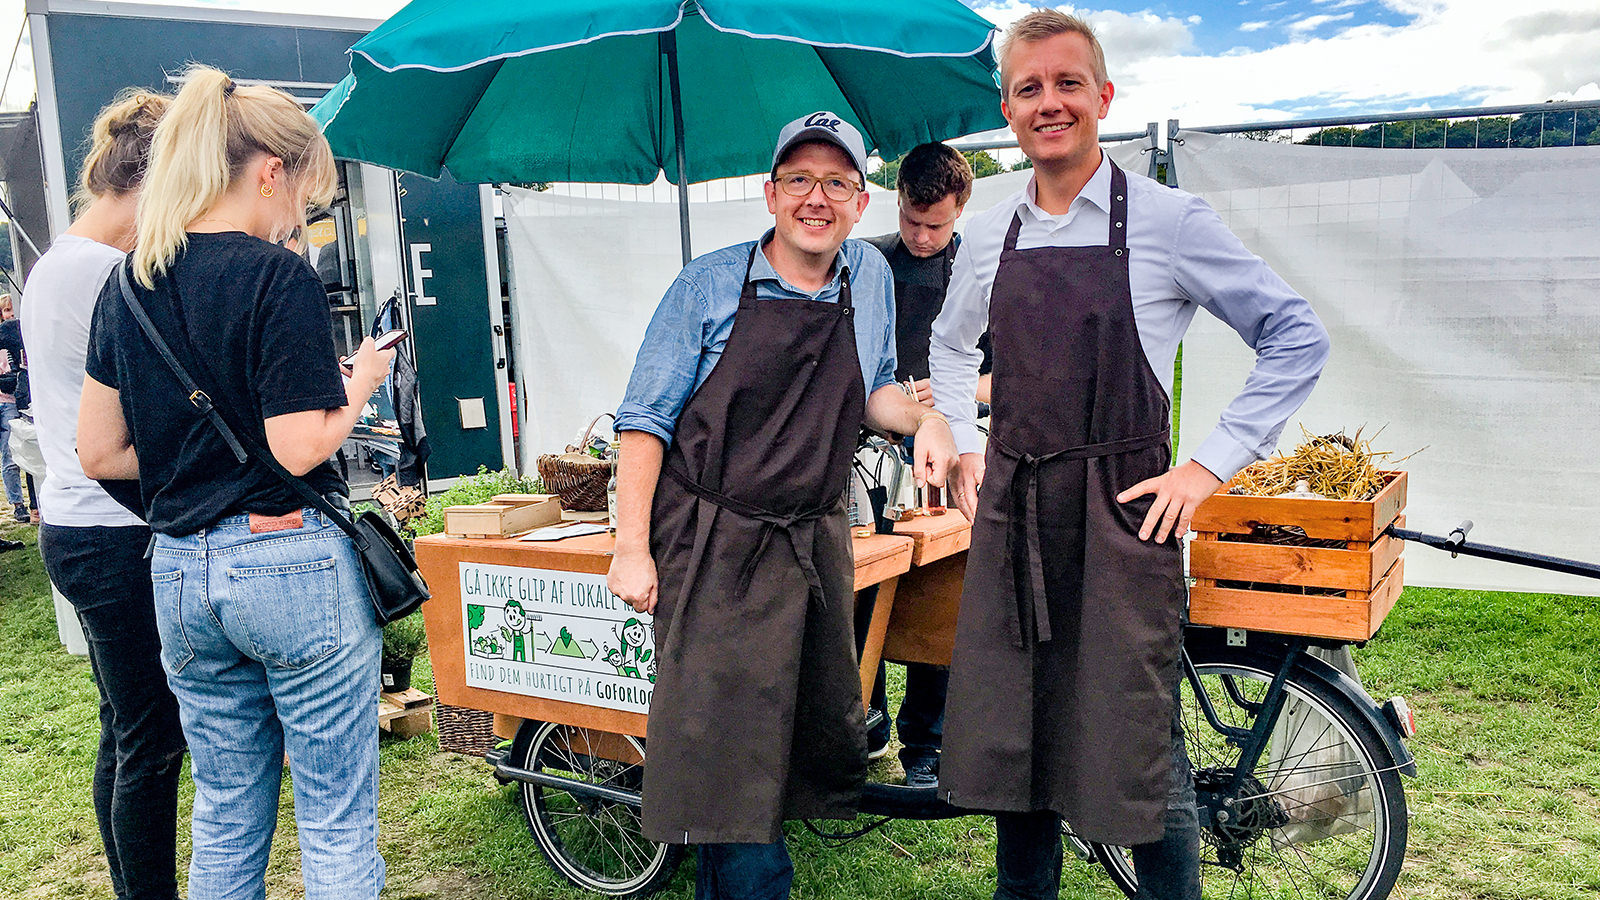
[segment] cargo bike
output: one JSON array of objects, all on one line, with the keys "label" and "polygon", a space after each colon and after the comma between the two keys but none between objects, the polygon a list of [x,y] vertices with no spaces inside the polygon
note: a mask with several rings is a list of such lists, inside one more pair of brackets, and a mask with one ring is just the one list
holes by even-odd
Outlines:
[{"label": "cargo bike", "polygon": [[[1184,645],[1183,720],[1193,768],[1202,841],[1201,881],[1204,897],[1381,899],[1389,895],[1404,861],[1409,822],[1402,775],[1415,775],[1416,765],[1404,742],[1415,729],[1403,697],[1377,703],[1354,677],[1347,650],[1370,639],[1401,593],[1404,542],[1600,577],[1600,567],[1467,543],[1468,522],[1446,539],[1404,530],[1405,474],[1397,472],[1371,501],[1296,501],[1218,495],[1203,505],[1193,524],[1191,618]],[[645,840],[640,831],[648,696],[631,710],[601,703],[619,689],[602,687],[577,701],[514,692],[473,657],[472,580],[493,569],[505,597],[519,593],[507,572],[567,573],[602,585],[612,538],[601,534],[542,544],[437,535],[417,540],[417,557],[436,595],[424,608],[439,695],[443,703],[495,712],[495,735],[510,739],[485,757],[501,782],[515,782],[529,830],[553,867],[575,885],[606,897],[644,897],[667,884],[684,848]],[[864,697],[880,660],[949,664],[969,533],[966,520],[954,509],[895,523],[893,533],[855,531],[856,589],[879,586],[861,656]],[[935,796],[937,789],[869,781],[855,823],[805,823],[823,838],[850,840],[894,819],[943,819],[983,813],[949,806]],[[1078,859],[1100,865],[1122,892],[1135,897],[1138,885],[1127,850],[1081,840],[1065,824],[1063,840]],[[612,626],[616,647],[594,647],[630,675],[649,671],[648,653],[628,649],[627,627]],[[560,653],[569,637],[552,622],[532,652]],[[1296,541],[1261,538],[1273,522],[1296,522]],[[637,623],[625,606],[614,615]]]}]

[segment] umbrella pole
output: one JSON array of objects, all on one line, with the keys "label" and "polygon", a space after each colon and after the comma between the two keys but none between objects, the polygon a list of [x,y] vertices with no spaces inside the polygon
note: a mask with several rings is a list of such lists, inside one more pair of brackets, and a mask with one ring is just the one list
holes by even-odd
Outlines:
[{"label": "umbrella pole", "polygon": [[684,126],[679,78],[675,33],[670,31],[660,33],[660,48],[667,61],[674,132],[678,178],[680,231],[682,260],[686,266],[692,259],[686,169],[686,155],[684,141]]}]

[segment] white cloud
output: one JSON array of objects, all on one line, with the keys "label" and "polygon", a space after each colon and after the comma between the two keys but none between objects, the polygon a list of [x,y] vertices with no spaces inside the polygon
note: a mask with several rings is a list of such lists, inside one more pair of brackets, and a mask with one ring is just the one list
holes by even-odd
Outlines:
[{"label": "white cloud", "polygon": [[1245,32],[1253,32],[1265,29],[1271,25],[1266,21],[1248,21],[1243,23],[1239,26],[1239,30]]},{"label": "white cloud", "polygon": [[1308,33],[1324,25],[1334,22],[1353,19],[1353,13],[1345,13],[1338,15],[1314,15],[1289,23],[1286,27],[1290,32],[1301,34]]}]

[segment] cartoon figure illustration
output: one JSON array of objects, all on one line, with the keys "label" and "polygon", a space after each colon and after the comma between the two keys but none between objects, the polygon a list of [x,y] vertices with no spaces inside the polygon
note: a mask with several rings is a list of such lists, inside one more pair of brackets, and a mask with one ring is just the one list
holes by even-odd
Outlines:
[{"label": "cartoon figure illustration", "polygon": [[511,661],[530,662],[525,635],[532,635],[533,626],[519,601],[511,600],[506,603],[504,610],[505,625],[501,627],[500,633],[510,644],[512,650]]},{"label": "cartoon figure illustration", "polygon": [[[646,649],[645,645],[648,635],[647,627],[638,618],[630,618],[624,623],[619,636],[620,648],[609,648],[604,660],[615,667],[619,675],[637,678],[644,678],[639,666],[648,664],[653,680],[654,664],[652,660],[653,650]],[[615,626],[612,633],[617,634]]]}]

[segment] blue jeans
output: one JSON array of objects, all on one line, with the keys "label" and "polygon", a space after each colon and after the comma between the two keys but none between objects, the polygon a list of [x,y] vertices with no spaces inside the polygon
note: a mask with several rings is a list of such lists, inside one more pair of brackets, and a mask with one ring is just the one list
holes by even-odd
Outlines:
[{"label": "blue jeans", "polygon": [[771,844],[753,844],[731,843],[698,845],[695,900],[785,900],[789,897],[794,870],[783,839]]},{"label": "blue jeans", "polygon": [[12,459],[9,443],[11,428],[11,422],[20,416],[15,401],[0,401],[0,478],[3,482],[6,499],[13,507],[24,503],[19,468]]},{"label": "blue jeans", "polygon": [[[1180,701],[1174,708],[1172,724],[1172,782],[1169,789],[1163,836],[1158,841],[1131,847],[1132,860],[1139,885],[1138,900],[1200,900],[1201,894],[1198,880],[1200,839],[1192,770],[1185,743]],[[994,900],[1057,900],[1063,856],[1059,816],[1049,811],[997,813],[997,888]]]},{"label": "blue jeans", "polygon": [[317,900],[376,898],[384,882],[385,866],[377,851],[378,726],[376,697],[381,641],[363,571],[347,536],[315,510],[303,509],[303,527],[252,535],[247,516],[233,516],[183,538],[158,535],[151,566],[162,661],[178,704],[190,750],[195,788],[188,896],[208,900],[260,900],[265,894],[264,875],[276,820],[285,750],[292,776],[306,899]]}]

